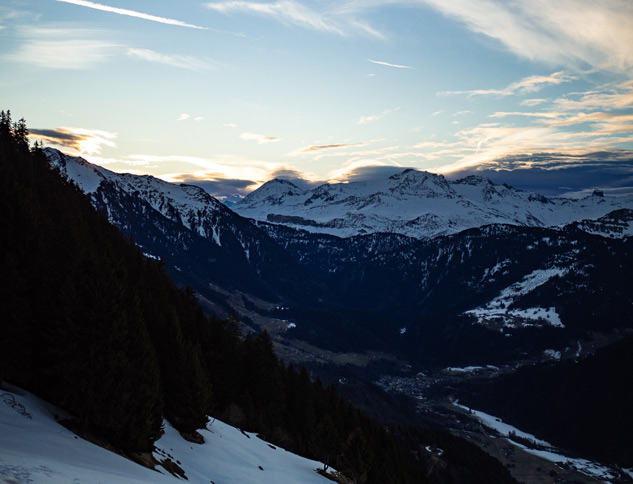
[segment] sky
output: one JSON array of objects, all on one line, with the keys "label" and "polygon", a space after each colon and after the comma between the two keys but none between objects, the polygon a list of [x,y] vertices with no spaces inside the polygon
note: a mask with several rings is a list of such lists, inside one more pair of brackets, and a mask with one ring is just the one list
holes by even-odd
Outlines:
[{"label": "sky", "polygon": [[313,0],[233,1],[87,0],[3,0],[0,6],[0,109],[10,109],[14,119],[25,117],[33,139],[118,172],[149,174],[171,181],[201,184],[213,194],[244,193],[277,176],[298,177],[307,181],[348,180],[392,169],[411,167],[455,177],[476,173],[527,188],[541,187],[546,193],[581,193],[597,186],[617,195],[633,188],[633,2],[629,0]]}]

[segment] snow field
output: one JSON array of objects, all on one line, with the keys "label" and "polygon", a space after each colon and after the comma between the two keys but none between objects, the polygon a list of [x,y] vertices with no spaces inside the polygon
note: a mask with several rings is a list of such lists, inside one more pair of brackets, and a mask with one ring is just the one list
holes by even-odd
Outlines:
[{"label": "snow field", "polygon": [[[183,481],[169,474],[161,467],[157,467],[159,472],[138,465],[118,455],[79,438],[56,421],[55,415],[64,416],[64,412],[28,393],[13,387],[11,392],[0,390],[0,483],[23,484],[119,484],[172,484]],[[186,442],[169,423],[165,421],[165,433],[156,443],[155,458],[162,460],[164,454],[169,454],[174,462],[179,461],[190,484],[240,484],[244,483],[273,484],[324,484],[332,482],[315,472],[322,464],[296,455],[262,441],[253,434],[245,433],[215,419],[200,432],[206,441],[201,445]],[[20,404],[29,415],[20,414]]]}]

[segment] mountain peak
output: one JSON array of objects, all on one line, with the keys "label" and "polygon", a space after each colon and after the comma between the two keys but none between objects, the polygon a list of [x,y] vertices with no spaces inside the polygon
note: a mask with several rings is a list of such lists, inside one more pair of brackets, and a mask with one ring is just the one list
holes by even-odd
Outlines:
[{"label": "mountain peak", "polygon": [[401,172],[390,176],[389,179],[389,191],[410,195],[415,195],[434,198],[437,197],[451,197],[455,194],[448,182],[443,175],[434,174],[424,171],[408,168]]},{"label": "mountain peak", "polygon": [[473,185],[471,186],[480,185],[493,185],[493,182],[488,178],[483,177],[476,175],[470,175],[463,178],[454,181],[453,183],[458,184]]},{"label": "mountain peak", "polygon": [[294,196],[303,195],[304,191],[293,183],[287,180],[279,178],[275,178],[265,183],[260,187],[246,196],[239,204],[249,205],[255,203],[261,203],[280,204],[285,198]]}]

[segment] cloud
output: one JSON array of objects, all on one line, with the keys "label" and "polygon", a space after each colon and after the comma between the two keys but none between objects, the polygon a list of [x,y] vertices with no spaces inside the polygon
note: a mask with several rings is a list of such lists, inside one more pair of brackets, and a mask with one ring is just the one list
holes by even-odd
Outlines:
[{"label": "cloud", "polygon": [[308,190],[326,182],[320,179],[312,173],[307,173],[299,170],[291,166],[282,166],[270,173],[270,179],[283,179],[291,182],[303,190]]},{"label": "cloud", "polygon": [[225,13],[237,11],[238,12],[256,13],[262,15],[266,15],[283,22],[288,22],[306,28],[340,34],[345,34],[339,28],[333,25],[321,14],[296,2],[289,0],[281,0],[274,3],[259,3],[244,1],[231,1],[210,3],[206,3],[205,6],[210,9]]},{"label": "cloud", "polygon": [[570,197],[589,196],[596,189],[604,191],[606,195],[633,195],[633,151],[619,150],[580,154],[558,153],[541,153],[514,155],[491,160],[475,166],[456,171],[450,174],[451,179],[461,178],[472,174],[489,178],[496,183],[507,183],[519,189],[538,192],[548,196],[559,196],[564,195]]},{"label": "cloud", "polygon": [[129,48],[127,51],[127,55],[134,58],[150,62],[157,63],[180,68],[197,71],[206,70],[215,68],[215,64],[210,61],[196,58],[191,56],[173,55],[169,55],[156,52],[149,49]]},{"label": "cloud", "polygon": [[[278,163],[243,157],[231,154],[218,154],[212,157],[205,158],[182,155],[166,155],[134,154],[119,160],[108,160],[109,167],[115,171],[128,171],[128,166],[142,164],[152,168],[152,173],[167,181],[179,182],[186,177],[200,179],[215,179],[266,180],[269,174],[282,165]],[[89,161],[101,164],[101,160],[93,157]]]},{"label": "cloud", "polygon": [[224,123],[223,126],[231,128],[235,128],[239,126],[235,123],[229,122],[228,123]]},{"label": "cloud", "polygon": [[369,141],[353,143],[344,143],[324,145],[314,145],[301,148],[293,152],[288,154],[288,156],[295,156],[299,154],[320,152],[328,150],[347,149],[345,148],[364,146],[372,144],[383,140],[371,140]]},{"label": "cloud", "polygon": [[106,40],[99,40],[103,32],[94,30],[82,29],[68,29],[27,27],[21,30],[19,36],[25,39],[15,52],[3,57],[11,61],[29,64],[50,69],[59,69],[82,70],[91,68],[111,58],[118,50],[120,46],[113,42]]},{"label": "cloud", "polygon": [[[570,93],[553,100],[537,111],[502,111],[489,114],[488,118],[505,119],[505,125],[498,123],[484,123],[457,131],[454,135],[454,141],[448,141],[446,147],[419,144],[415,147],[429,150],[426,155],[435,156],[436,161],[443,161],[445,165],[434,167],[435,172],[449,173],[485,164],[492,159],[499,159],[506,156],[523,155],[546,150],[579,155],[592,152],[605,151],[630,147],[633,139],[633,80],[593,87],[590,91]],[[542,80],[530,79],[525,82],[517,82],[512,85],[521,89],[542,84]],[[538,101],[525,104],[536,106],[543,103]],[[531,119],[528,125],[519,118]],[[459,158],[455,162],[447,163],[451,158]]]},{"label": "cloud", "polygon": [[212,2],[204,4],[205,7],[222,13],[238,12],[247,13],[252,13],[270,17],[280,22],[295,25],[303,28],[346,36],[354,32],[361,32],[377,38],[383,38],[384,36],[365,22],[357,19],[353,16],[343,15],[341,11],[332,10],[328,11],[318,11],[293,0],[280,0],[270,3],[264,3],[245,1],[234,1]]},{"label": "cloud", "polygon": [[407,168],[397,165],[366,165],[360,164],[349,168],[350,169],[338,176],[337,181],[351,182],[367,182],[383,180],[387,177],[401,172]]},{"label": "cloud", "polygon": [[502,89],[486,89],[463,91],[445,91],[437,93],[440,95],[467,95],[468,97],[479,96],[497,96],[502,97],[514,95],[521,95],[535,92],[549,85],[556,85],[577,79],[577,76],[572,75],[562,71],[559,71],[547,76],[537,75],[527,77],[513,83]]},{"label": "cloud", "polygon": [[390,109],[386,110],[381,113],[376,115],[362,116],[359,119],[356,123],[357,124],[367,124],[381,119],[391,113],[400,109],[401,108],[393,108],[395,109]]},{"label": "cloud", "polygon": [[527,106],[531,107],[539,105],[544,103],[548,101],[545,99],[527,99],[520,102],[521,106]]},{"label": "cloud", "polygon": [[334,181],[342,182],[359,181],[369,181],[400,172],[404,169],[401,165],[393,161],[381,161],[370,159],[351,159],[341,168],[330,172],[328,179]]},{"label": "cloud", "polygon": [[442,0],[421,0],[415,3],[431,6],[446,16],[462,22],[470,30],[496,40],[515,55],[532,60],[561,65],[573,63],[579,68],[588,65],[595,69],[603,69],[623,72],[630,71],[633,66],[633,11],[633,4],[625,0],[561,0],[554,2],[546,0],[519,0],[512,2],[501,0],[456,0],[449,2]]},{"label": "cloud", "polygon": [[221,200],[226,199],[234,200],[244,196],[257,187],[262,184],[252,180],[228,178],[221,173],[216,173],[210,172],[206,173],[191,174],[185,173],[172,176],[170,180],[174,183],[180,183],[194,185],[203,189],[211,195]]},{"label": "cloud", "polygon": [[510,116],[536,117],[537,118],[557,118],[565,115],[564,113],[552,112],[496,112],[487,116],[490,118],[502,118]]},{"label": "cloud", "polygon": [[566,111],[582,111],[595,109],[608,110],[618,109],[619,110],[633,108],[633,80],[623,82],[611,85],[601,86],[591,91],[580,93],[571,94],[565,97],[557,99],[553,101],[553,108]]},{"label": "cloud", "polygon": [[103,146],[117,147],[113,140],[117,137],[117,133],[100,130],[70,127],[61,127],[53,129],[30,129],[30,138],[65,149],[68,149],[79,154],[94,155],[100,154]]},{"label": "cloud", "polygon": [[397,68],[406,69],[414,69],[413,67],[405,65],[401,65],[389,63],[388,62],[378,61],[370,59],[367,59],[369,62],[380,65]]},{"label": "cloud", "polygon": [[255,141],[259,144],[262,144],[281,141],[281,138],[266,136],[261,134],[257,134],[245,132],[240,135],[240,139],[246,140],[250,140]]},{"label": "cloud", "polygon": [[190,24],[178,20],[156,16],[131,10],[114,7],[88,1],[84,0],[56,0],[59,2],[67,3],[90,8],[126,16],[138,18],[170,25],[192,28],[197,29],[208,30],[204,27]]},{"label": "cloud", "polygon": [[186,113],[181,113],[177,119],[177,121],[186,121],[191,119],[196,122],[199,122],[205,119],[205,118],[201,116],[197,116],[193,118],[190,114]]}]

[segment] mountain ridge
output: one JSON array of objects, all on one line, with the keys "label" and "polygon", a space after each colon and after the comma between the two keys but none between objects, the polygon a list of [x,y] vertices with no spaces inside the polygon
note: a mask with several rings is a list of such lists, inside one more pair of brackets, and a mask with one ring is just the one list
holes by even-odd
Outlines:
[{"label": "mountain ridge", "polygon": [[633,209],[633,197],[606,197],[598,193],[583,199],[549,198],[535,192],[522,191],[504,184],[494,184],[489,179],[472,175],[451,182],[443,176],[409,168],[398,173],[369,181],[355,181],[344,183],[325,183],[311,189],[303,190],[288,180],[273,179],[230,207],[238,214],[258,221],[285,225],[318,233],[347,237],[372,233],[389,232],[421,239],[450,234],[471,228],[496,223],[538,227],[552,227],[584,219],[597,219],[614,210],[625,208]]},{"label": "mountain ridge", "polygon": [[164,259],[170,273],[180,284],[194,286],[205,297],[225,299],[211,289],[210,282],[229,290],[242,290],[271,301],[301,300],[310,295],[326,293],[328,289],[318,284],[310,274],[263,231],[248,220],[236,214],[201,188],[189,184],[176,185],[154,177],[115,173],[79,158],[65,155],[57,150],[47,148],[43,151],[53,166],[66,178],[75,182],[90,198],[94,206],[105,213],[113,224],[142,248],[146,255]]},{"label": "mountain ridge", "polygon": [[[620,208],[598,219],[585,218],[555,227],[532,226],[516,223],[493,223],[433,237],[421,238],[390,232],[376,232],[346,237],[312,231],[293,215],[279,215],[276,223],[244,219],[196,187],[170,184],[150,177],[115,174],[83,163],[78,165],[93,174],[82,174],[77,166],[65,170],[91,189],[92,202],[149,254],[162,258],[168,271],[183,285],[190,285],[203,297],[224,305],[226,315],[233,309],[247,318],[258,320],[253,326],[273,324],[281,338],[294,338],[337,351],[392,350],[423,365],[487,363],[512,358],[515,351],[538,355],[546,349],[560,350],[587,336],[587,331],[608,331],[626,326],[624,315],[629,315],[629,296],[597,299],[595,295],[615,293],[628,286],[623,275],[630,252],[633,210]],[[477,200],[511,199],[556,208],[549,199],[472,176],[451,184],[441,176],[408,169],[387,178],[388,189],[376,195],[374,182],[351,186],[360,196],[352,195],[348,186],[323,186],[307,191],[287,181],[271,181],[250,199],[267,203],[298,198],[335,204],[380,204],[390,197],[408,200],[426,190],[432,192],[428,200],[474,206]],[[614,324],[601,324],[590,303],[611,315]],[[277,304],[254,307],[250,294]],[[93,178],[97,172],[107,175],[112,182],[97,185]],[[595,194],[588,202],[605,210],[603,197]],[[428,346],[430,340],[450,345],[451,349],[438,353],[436,344]],[[482,347],[473,351],[464,346],[469,339]],[[212,285],[220,287],[226,293],[213,293]],[[536,335],[542,333],[542,342],[535,345]],[[459,194],[470,193],[470,200]],[[73,158],[63,158],[72,165]]]}]

